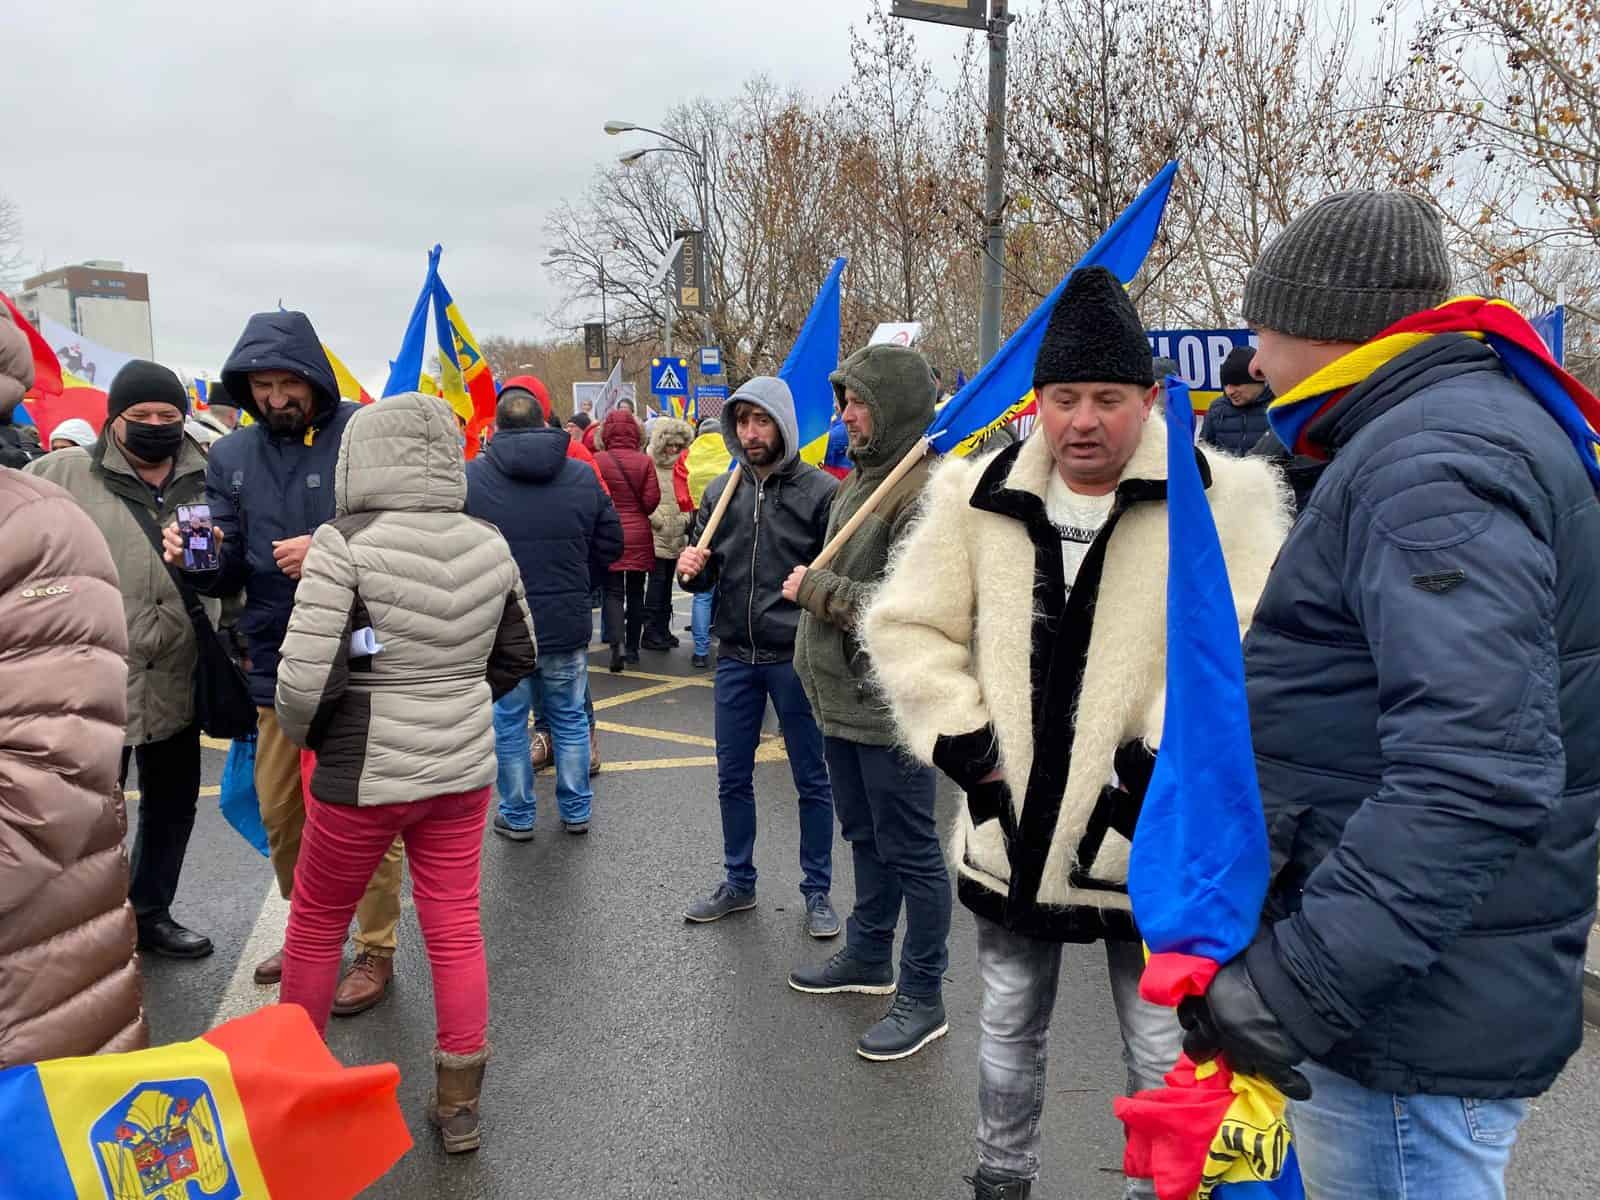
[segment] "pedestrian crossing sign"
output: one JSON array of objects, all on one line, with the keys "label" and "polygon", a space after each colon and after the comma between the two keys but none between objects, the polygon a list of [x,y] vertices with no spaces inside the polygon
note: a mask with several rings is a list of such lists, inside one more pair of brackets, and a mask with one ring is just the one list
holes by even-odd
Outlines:
[{"label": "pedestrian crossing sign", "polygon": [[686,395],[688,391],[689,365],[687,358],[654,358],[651,363],[650,376],[650,390],[659,395]]}]

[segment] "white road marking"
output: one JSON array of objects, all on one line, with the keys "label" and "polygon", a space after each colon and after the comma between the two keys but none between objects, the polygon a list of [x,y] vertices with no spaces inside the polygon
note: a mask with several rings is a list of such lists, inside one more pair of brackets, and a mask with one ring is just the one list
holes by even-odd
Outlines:
[{"label": "white road marking", "polygon": [[260,986],[253,981],[253,971],[259,963],[281,948],[286,930],[290,903],[281,897],[275,877],[269,883],[253,928],[244,945],[230,983],[219,1001],[210,1023],[211,1027],[276,1002],[278,986]]}]

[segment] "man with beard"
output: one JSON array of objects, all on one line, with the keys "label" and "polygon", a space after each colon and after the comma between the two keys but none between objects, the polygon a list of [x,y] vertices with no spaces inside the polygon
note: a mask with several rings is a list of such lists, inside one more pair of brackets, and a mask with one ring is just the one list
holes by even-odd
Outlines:
[{"label": "man with beard", "polygon": [[[815,938],[837,937],[841,925],[830,903],[833,809],[823,740],[793,663],[801,608],[783,595],[783,585],[794,563],[810,563],[823,547],[835,480],[801,459],[793,396],[782,379],[758,376],[741,387],[728,402],[722,435],[740,474],[725,473],[706,487],[687,547],[677,560],[679,577],[688,592],[718,591],[716,630],[720,640],[714,694],[718,789],[724,840],[725,877],[708,896],[693,901],[684,913],[687,921],[705,924],[756,906],[754,763],[768,698],[777,712],[800,805],[800,852],[807,931]],[[727,486],[738,485],[707,550],[696,545]]]},{"label": "man with beard", "polygon": [[[310,321],[302,312],[279,311],[253,315],[221,372],[224,388],[256,421],[215,442],[207,464],[206,495],[220,540],[218,569],[193,576],[198,592],[220,596],[246,589],[247,604],[239,625],[247,650],[250,688],[259,716],[254,782],[281,895],[290,897],[305,818],[299,750],[282,732],[273,709],[280,647],[286,633],[301,568],[316,528],[335,516],[334,475],[344,428],[358,406],[340,402],[335,376]],[[380,1002],[390,982],[400,908],[401,848],[398,839],[384,858],[357,912],[357,959],[338,987],[333,1013],[350,1016]],[[281,950],[255,967],[255,982],[274,985],[282,978]],[[168,528],[167,561],[182,563],[182,545],[175,528]]]}]

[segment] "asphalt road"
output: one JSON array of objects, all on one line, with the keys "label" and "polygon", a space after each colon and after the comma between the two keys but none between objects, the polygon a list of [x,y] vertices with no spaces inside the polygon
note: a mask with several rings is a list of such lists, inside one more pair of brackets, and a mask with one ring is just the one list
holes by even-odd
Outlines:
[{"label": "asphalt road", "polygon": [[[416,1147],[367,1196],[389,1198],[797,1200],[970,1197],[960,1178],[973,1167],[978,990],[972,916],[957,905],[946,989],[951,1035],[904,1064],[870,1064],[853,1054],[854,1038],[887,1007],[882,998],[801,996],[784,983],[790,965],[832,952],[802,932],[796,803],[780,741],[769,742],[757,767],[759,908],[707,927],[683,923],[684,903],[719,880],[721,852],[712,756],[710,673],[690,671],[686,646],[670,654],[646,654],[639,674],[593,674],[605,758],[588,838],[563,835],[555,816],[552,774],[540,775],[538,837],[523,845],[485,835],[483,917],[490,961],[494,1058],[485,1081],[483,1150],[447,1160],[425,1120],[433,1026],[430,976],[408,893],[392,994],[377,1010],[330,1025],[329,1045],[345,1063],[396,1061]],[[220,818],[214,793],[203,798],[176,915],[215,940],[218,953],[200,963],[145,961],[146,1003],[156,1041],[183,1040],[275,996],[249,982],[249,969],[281,930],[282,903],[267,901],[271,870]],[[1124,1079],[1101,951],[1068,946],[1054,1024],[1039,1197],[1108,1200],[1120,1196],[1121,1133],[1109,1103]],[[1600,1169],[1600,1057],[1593,1037],[1527,1122],[1512,1166],[1512,1197],[1589,1198]],[[836,840],[834,903],[845,914],[852,896],[848,850]],[[205,785],[216,787],[224,755],[207,751]],[[957,798],[941,794],[940,817],[948,829]]]}]

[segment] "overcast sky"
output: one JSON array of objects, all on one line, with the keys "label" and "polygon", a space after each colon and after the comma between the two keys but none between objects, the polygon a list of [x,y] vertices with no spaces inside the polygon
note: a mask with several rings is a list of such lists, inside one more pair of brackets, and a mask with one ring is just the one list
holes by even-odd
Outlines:
[{"label": "overcast sky", "polygon": [[[20,205],[29,267],[117,258],[150,276],[156,355],[173,366],[216,371],[251,312],[283,305],[308,311],[322,336],[370,386],[382,383],[425,272],[427,247],[443,243],[442,274],[476,335],[544,336],[559,297],[543,268],[545,215],[563,198],[577,196],[597,166],[647,139],[600,132],[609,117],[653,125],[671,105],[694,96],[726,97],[757,71],[824,96],[848,76],[848,26],[863,23],[870,0],[513,0],[431,3],[282,0],[272,5],[52,1],[5,6],[6,66],[0,84],[0,191]],[[959,50],[962,30],[919,25],[924,53],[943,62]]]}]

